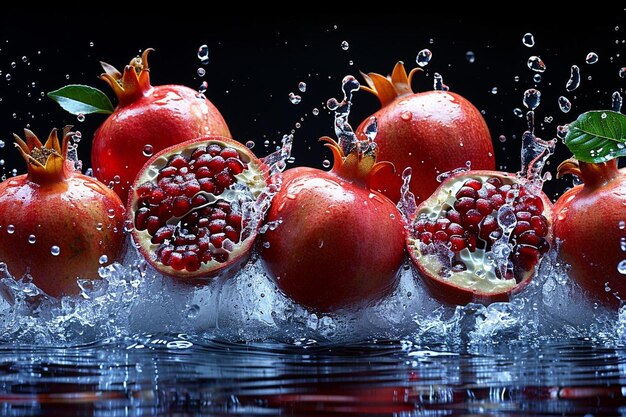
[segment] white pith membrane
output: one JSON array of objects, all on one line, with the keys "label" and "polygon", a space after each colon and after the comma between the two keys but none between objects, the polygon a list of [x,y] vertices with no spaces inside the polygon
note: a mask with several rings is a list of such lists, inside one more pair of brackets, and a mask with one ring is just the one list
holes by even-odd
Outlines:
[{"label": "white pith membrane", "polygon": [[[151,260],[158,265],[161,272],[179,276],[201,276],[205,272],[209,275],[227,265],[231,259],[251,246],[260,219],[249,219],[255,203],[267,185],[263,176],[261,166],[231,145],[215,140],[207,140],[175,153],[163,155],[153,161],[151,165],[141,173],[136,182],[136,187],[133,191],[133,204],[131,208],[135,224],[134,237],[144,254],[150,254]],[[141,196],[142,187],[158,186],[164,178],[171,178],[171,182],[180,183],[184,189],[186,184],[199,184],[203,178],[214,180],[219,175],[231,178],[231,184],[224,187],[215,186],[213,191],[202,189],[190,195],[184,193],[180,196],[164,192],[165,196],[160,202]],[[227,166],[222,170],[197,176],[200,169],[216,156],[209,158],[207,153],[202,167],[192,156],[197,151],[208,148],[212,145],[219,145],[221,149],[236,150],[236,158],[243,163],[243,169],[238,174]],[[154,214],[173,204],[178,196],[185,205],[185,197],[191,207],[182,213],[171,213],[163,223],[164,216],[160,216],[159,228],[142,226],[138,213],[144,207]],[[180,154],[188,164],[169,175],[158,175]],[[165,239],[156,237],[173,234]],[[197,263],[191,254],[196,253]],[[170,253],[169,257],[164,255],[165,251]]]},{"label": "white pith membrane", "polygon": [[[516,219],[507,232],[503,232],[502,225],[498,224],[496,241],[501,247],[505,245],[511,250],[503,261],[493,250],[495,246],[493,240],[491,247],[487,248],[487,243],[478,236],[477,244],[473,251],[466,247],[456,253],[452,250],[449,242],[442,243],[433,241],[428,243],[421,241],[416,231],[412,229],[409,238],[409,248],[422,267],[431,275],[454,286],[464,288],[475,293],[488,294],[497,294],[509,292],[519,284],[521,278],[513,273],[512,258],[515,251],[515,237],[512,232],[520,220]],[[457,193],[471,179],[478,180],[485,186],[487,178],[476,176],[466,175],[455,181],[449,181],[438,190],[437,194],[429,198],[432,204],[423,206],[416,214],[413,227],[420,218],[428,221],[442,218],[442,212],[447,212],[454,208],[454,203],[458,200]],[[521,196],[519,191],[523,186],[511,176],[498,177],[502,184],[518,187],[514,193],[506,198],[504,206],[512,208],[518,203]],[[498,220],[498,210],[494,209],[490,215]],[[464,266],[463,270],[451,267],[455,264]],[[544,235],[539,235],[544,244],[548,245]],[[501,273],[505,269],[505,274]]]}]

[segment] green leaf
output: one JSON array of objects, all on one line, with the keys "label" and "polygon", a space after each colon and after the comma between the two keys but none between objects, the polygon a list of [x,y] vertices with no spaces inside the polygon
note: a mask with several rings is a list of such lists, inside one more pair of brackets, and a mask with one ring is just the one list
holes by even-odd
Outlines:
[{"label": "green leaf", "polygon": [[576,159],[586,162],[595,163],[600,163],[626,155],[626,115],[612,111],[590,111],[580,115],[577,120],[569,124],[568,131],[565,137],[565,143]]},{"label": "green leaf", "polygon": [[57,90],[47,93],[48,96],[55,101],[65,110],[74,115],[83,114],[89,114],[96,113],[109,114],[113,112],[114,108],[108,97],[101,91],[95,88],[86,85],[72,84],[63,87]]}]

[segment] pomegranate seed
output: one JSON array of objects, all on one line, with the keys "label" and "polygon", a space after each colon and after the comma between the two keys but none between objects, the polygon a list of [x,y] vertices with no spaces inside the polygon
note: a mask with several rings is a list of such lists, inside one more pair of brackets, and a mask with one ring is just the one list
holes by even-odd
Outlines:
[{"label": "pomegranate seed", "polygon": [[460,213],[457,211],[453,209],[449,209],[446,215],[446,216],[452,223],[456,223],[459,224],[462,222],[462,218]]},{"label": "pomegranate seed", "polygon": [[167,196],[163,189],[157,188],[153,190],[148,199],[149,203],[153,205],[157,205],[167,197]]},{"label": "pomegranate seed", "polygon": [[505,198],[500,194],[494,194],[491,198],[491,202],[494,208],[495,209],[500,207],[505,204]]},{"label": "pomegranate seed", "polygon": [[447,232],[451,235],[462,235],[465,231],[463,227],[460,224],[456,223],[452,223],[447,227]]},{"label": "pomegranate seed", "polygon": [[432,233],[428,232],[423,232],[420,236],[420,240],[425,244],[429,244],[432,243]]},{"label": "pomegranate seed", "polygon": [[212,156],[216,156],[217,155],[221,152],[222,148],[219,144],[210,144],[206,149],[207,153],[208,153]]},{"label": "pomegranate seed", "polygon": [[209,250],[210,246],[209,245],[210,241],[209,238],[205,237],[201,237],[198,241],[198,248],[200,252],[204,252],[208,250]]},{"label": "pomegranate seed", "polygon": [[541,240],[542,238],[536,235],[534,230],[530,229],[522,233],[516,237],[516,240],[518,244],[522,244],[529,245],[536,247],[540,246]]},{"label": "pomegranate seed", "polygon": [[225,159],[220,156],[215,156],[209,161],[208,166],[208,167],[213,175],[214,175],[223,171],[226,167]]},{"label": "pomegranate seed", "polygon": [[457,235],[451,235],[449,239],[450,245],[450,249],[454,252],[459,252],[465,248],[466,247],[466,243],[465,239],[461,236]]},{"label": "pomegranate seed", "polygon": [[471,209],[465,214],[463,223],[466,229],[471,233],[477,233],[479,230],[479,223],[483,220],[484,216],[479,212],[475,209]]},{"label": "pomegranate seed", "polygon": [[220,252],[222,253],[215,253],[213,254],[213,258],[218,262],[223,263],[227,261],[229,257],[228,253],[224,252]]},{"label": "pomegranate seed", "polygon": [[438,242],[442,243],[448,241],[448,236],[446,232],[442,230],[438,230],[434,233],[433,238],[435,242]]},{"label": "pomegranate seed", "polygon": [[205,195],[199,194],[195,196],[194,196],[191,201],[192,201],[192,207],[197,208],[204,205],[208,203],[208,200]]},{"label": "pomegranate seed", "polygon": [[532,269],[537,262],[541,254],[537,249],[531,246],[527,245],[517,245],[514,252],[517,263],[522,269],[527,270]]},{"label": "pomegranate seed", "polygon": [[242,226],[242,214],[232,212],[227,215],[226,220],[228,224],[236,229],[240,229]]},{"label": "pomegranate seed", "polygon": [[153,235],[152,240],[151,238],[152,243],[158,244],[162,243],[166,240],[170,240],[173,236],[175,231],[175,226],[171,225],[166,225],[166,226],[159,228],[155,234]]},{"label": "pomegranate seed", "polygon": [[468,249],[472,252],[474,252],[475,251],[477,247],[477,243],[476,236],[474,235],[469,235],[466,240],[466,244]]},{"label": "pomegranate seed", "polygon": [[505,184],[500,187],[499,188],[499,193],[504,197],[511,189],[511,185],[507,184]]},{"label": "pomegranate seed", "polygon": [[529,222],[525,221],[521,220],[523,221],[518,221],[513,231],[514,236],[515,235],[519,235],[529,230],[531,230],[531,225]]},{"label": "pomegranate seed", "polygon": [[549,227],[548,226],[547,220],[542,216],[533,216],[530,220],[530,224],[537,234],[539,236],[543,237],[547,235]]},{"label": "pomegranate seed", "polygon": [[476,191],[480,190],[483,186],[483,183],[479,180],[474,178],[470,178],[465,182],[464,186],[470,187]]},{"label": "pomegranate seed", "polygon": [[529,212],[525,211],[517,211],[515,214],[519,222],[521,220],[526,221],[530,221],[532,216]]},{"label": "pomegranate seed", "polygon": [[224,170],[216,175],[215,178],[216,185],[220,187],[225,188],[229,186],[235,182],[234,178],[233,178],[227,170]]},{"label": "pomegranate seed", "polygon": [[414,223],[414,228],[417,234],[422,233],[425,231],[425,227],[427,222],[425,219],[421,218]]},{"label": "pomegranate seed", "polygon": [[231,157],[226,160],[226,165],[233,175],[235,175],[239,174],[243,172],[245,167],[243,163],[239,160]]},{"label": "pomegranate seed", "polygon": [[149,197],[155,187],[155,185],[151,182],[147,182],[143,184],[142,184],[136,188],[136,191],[138,198],[144,198]]},{"label": "pomegranate seed", "polygon": [[433,220],[429,220],[426,224],[426,231],[431,233],[431,234],[435,232],[436,230],[436,222]]},{"label": "pomegranate seed", "polygon": [[193,160],[198,160],[201,156],[205,155],[207,151],[205,146],[201,146],[194,150],[194,151],[191,156]]},{"label": "pomegranate seed", "polygon": [[200,269],[200,261],[196,253],[188,250],[184,252],[183,257],[185,268],[187,271],[194,272]]},{"label": "pomegranate seed", "polygon": [[239,158],[239,154],[238,154],[237,150],[231,147],[225,147],[220,153],[220,154],[224,159],[233,158]]},{"label": "pomegranate seed", "polygon": [[211,221],[208,227],[208,229],[211,234],[215,234],[223,232],[226,225],[226,221],[223,219],[216,219]]},{"label": "pomegranate seed", "polygon": [[171,215],[173,205],[172,203],[172,199],[169,197],[163,201],[158,207],[157,210],[157,214],[159,218],[166,219],[170,217]]},{"label": "pomegranate seed", "polygon": [[150,215],[146,220],[146,229],[150,235],[154,235],[158,230],[161,227],[161,223],[158,217],[153,215]]},{"label": "pomegranate seed", "polygon": [[449,226],[451,222],[449,219],[445,218],[438,218],[436,222],[436,230],[446,230],[448,226]]},{"label": "pomegranate seed", "polygon": [[492,177],[493,178],[489,178],[487,181],[488,184],[492,185],[497,188],[501,187],[503,185],[501,180],[500,179],[496,177]]},{"label": "pomegranate seed", "polygon": [[164,245],[166,246],[161,246],[157,252],[157,255],[161,262],[162,263],[166,265],[169,265],[174,248],[172,245]]},{"label": "pomegranate seed", "polygon": [[483,219],[480,227],[480,231],[479,235],[481,239],[487,242],[491,242],[492,238],[492,233],[498,229],[498,225],[496,220],[493,216],[489,215]]},{"label": "pomegranate seed", "polygon": [[142,231],[146,229],[147,225],[147,219],[150,215],[150,211],[147,207],[143,207],[138,209],[135,213],[135,228],[140,231]]},{"label": "pomegranate seed", "polygon": [[197,193],[201,191],[201,187],[197,180],[193,180],[188,182],[184,185],[184,192],[186,196],[190,198],[197,194]]},{"label": "pomegranate seed", "polygon": [[476,200],[476,209],[483,215],[487,215],[492,213],[493,211],[493,207],[490,201],[482,198],[480,198]]},{"label": "pomegranate seed", "polygon": [[185,263],[183,258],[183,254],[179,252],[172,252],[169,261],[169,266],[176,270],[183,270],[185,267]]},{"label": "pomegranate seed", "polygon": [[463,186],[457,191],[456,195],[455,195],[457,199],[459,199],[463,197],[468,197],[473,199],[477,199],[478,195],[477,191],[473,188],[467,186]]},{"label": "pomegranate seed", "polygon": [[173,156],[170,160],[168,164],[168,166],[177,168],[179,169],[183,167],[188,167],[188,160],[183,156],[179,154]]},{"label": "pomegranate seed", "polygon": [[475,207],[475,201],[473,198],[467,197],[461,197],[461,198],[456,201],[455,200],[454,207],[460,214],[464,214],[468,212],[468,210],[476,208]]},{"label": "pomegranate seed", "polygon": [[227,213],[230,213],[231,209],[230,203],[224,200],[220,200],[215,203],[215,207],[220,209]]},{"label": "pomegranate seed", "polygon": [[199,168],[196,171],[196,178],[199,180],[205,178],[211,177],[212,176],[211,172],[208,167],[204,166]]},{"label": "pomegranate seed", "polygon": [[220,208],[215,208],[212,212],[210,218],[212,219],[210,220],[219,219],[226,219],[227,213],[223,210]]},{"label": "pomegranate seed", "polygon": [[183,190],[180,184],[178,184],[174,182],[163,183],[163,190],[167,195],[172,196],[178,196],[182,194]]},{"label": "pomegranate seed", "polygon": [[519,210],[525,210],[529,212],[533,215],[538,215],[542,214],[544,208],[543,203],[540,197],[529,194],[520,197],[516,205],[516,209],[519,204]]},{"label": "pomegranate seed", "polygon": [[210,162],[213,158],[210,154],[204,154],[195,160],[194,166],[197,172],[200,168],[207,168]]},{"label": "pomegranate seed", "polygon": [[218,233],[210,236],[210,241],[213,245],[213,246],[217,248],[221,248],[226,236],[224,233]]},{"label": "pomegranate seed", "polygon": [[224,233],[225,231],[226,238],[230,239],[233,243],[238,243],[240,239],[240,233],[231,226],[227,225],[224,229]]},{"label": "pomegranate seed", "polygon": [[200,185],[202,191],[209,193],[214,193],[215,189],[215,184],[211,179],[207,178],[203,178],[198,181]]},{"label": "pomegranate seed", "polygon": [[172,214],[176,217],[181,217],[187,213],[191,209],[191,205],[190,201],[187,197],[183,196],[179,196],[174,199],[173,204]]},{"label": "pomegranate seed", "polygon": [[206,263],[210,262],[213,258],[213,257],[210,251],[206,250],[208,251],[203,252],[201,259],[202,262]]}]

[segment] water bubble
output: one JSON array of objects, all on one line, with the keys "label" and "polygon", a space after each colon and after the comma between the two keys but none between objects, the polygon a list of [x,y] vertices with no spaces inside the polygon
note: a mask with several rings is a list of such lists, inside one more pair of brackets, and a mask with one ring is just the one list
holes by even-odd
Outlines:
[{"label": "water bubble", "polygon": [[568,130],[569,125],[565,124],[567,125],[558,125],[557,128],[557,137],[561,139],[563,139],[566,137]]},{"label": "water bubble", "polygon": [[255,142],[251,140],[250,140],[245,143],[245,144],[248,149],[253,149],[255,145]]},{"label": "water bubble", "polygon": [[69,80],[70,78],[70,74],[66,74],[65,77],[65,78]]},{"label": "water bubble", "polygon": [[23,63],[28,63],[28,57],[26,56],[22,56],[22,58],[21,58]]},{"label": "water bubble", "polygon": [[79,113],[77,116],[77,120],[80,122],[84,122],[85,120],[85,115],[83,113]]},{"label": "water bubble", "polygon": [[621,111],[622,103],[622,97],[618,90],[612,93],[612,110],[616,112],[620,112]]},{"label": "water bubble", "polygon": [[526,107],[532,110],[536,109],[540,104],[541,92],[536,89],[532,88],[524,91],[523,103]]},{"label": "water bubble", "polygon": [[12,169],[11,172],[12,176],[16,176],[18,172],[17,169]]},{"label": "water bubble", "polygon": [[28,239],[28,243],[31,244],[37,243],[36,242],[36,236],[34,234],[30,234],[32,235],[29,235]]},{"label": "water bubble", "polygon": [[589,52],[586,57],[584,61],[588,64],[594,64],[598,62],[598,55],[594,52]]},{"label": "water bubble", "polygon": [[291,103],[294,104],[299,104],[301,101],[301,96],[294,94],[296,93],[290,92],[288,96]]},{"label": "water bubble", "polygon": [[306,87],[307,87],[306,83],[301,81],[298,85],[298,88],[300,92],[306,92]]},{"label": "water bubble", "polygon": [[203,43],[198,49],[197,56],[200,61],[202,65],[207,65],[209,62],[209,49],[207,45]]},{"label": "water bubble", "polygon": [[4,159],[0,159],[0,166],[4,166],[5,165],[5,161]]},{"label": "water bubble", "polygon": [[89,46],[92,47],[94,47],[94,42],[92,41],[93,42],[89,42]]},{"label": "water bubble", "polygon": [[121,181],[121,177],[119,175],[115,175],[113,178],[113,183],[115,184],[119,184]]},{"label": "water bubble", "polygon": [[516,75],[515,77],[514,75],[514,80],[515,82],[519,82],[520,81],[520,77]]},{"label": "water bubble", "polygon": [[329,110],[334,111],[338,109],[339,107],[339,103],[337,99],[335,98],[330,98],[329,100],[328,98],[326,105]]},{"label": "water bubble", "polygon": [[153,155],[154,151],[154,149],[152,145],[151,144],[147,144],[143,147],[143,151],[142,151],[144,156],[149,157]]},{"label": "water bubble", "polygon": [[11,67],[12,68],[16,68],[17,65],[15,61],[14,61],[10,63]]},{"label": "water bubble", "polygon": [[572,105],[568,98],[564,96],[560,96],[558,99],[558,103],[561,111],[564,113],[568,113],[571,109]]},{"label": "water bubble", "polygon": [[542,78],[540,74],[536,74],[533,76],[533,80],[536,84],[537,83],[541,82]]},{"label": "water bubble", "polygon": [[82,138],[82,133],[79,131],[73,132],[72,139],[74,143],[78,143],[80,142]]},{"label": "water bubble", "polygon": [[106,265],[104,264],[108,263],[108,256],[106,255],[102,255],[99,259],[99,264],[102,265]]},{"label": "water bubble", "polygon": [[572,91],[579,87],[580,83],[580,70],[578,66],[577,65],[573,65],[571,66],[570,77],[566,84],[566,90],[571,92]]},{"label": "water bubble", "polygon": [[125,233],[129,233],[133,231],[134,227],[133,222],[132,220],[125,220],[123,226],[123,230]]},{"label": "water bubble", "polygon": [[264,142],[264,146],[267,147],[270,145],[270,141],[269,140],[265,140]]},{"label": "water bubble", "polygon": [[506,142],[507,139],[505,135],[500,135],[498,139],[499,139],[500,142]]},{"label": "water bubble", "polygon": [[345,51],[349,49],[349,43],[345,40],[341,42],[341,49]]},{"label": "water bubble", "polygon": [[5,144],[5,142],[1,140],[0,141],[0,148],[4,148]]},{"label": "water bubble", "polygon": [[617,269],[620,274],[626,275],[626,259],[625,259],[621,261],[620,261],[617,266]]},{"label": "water bubble", "polygon": [[622,237],[621,239],[620,237],[620,247],[621,251],[626,252],[626,237]]},{"label": "water bubble", "polygon": [[522,40],[523,44],[527,47],[532,47],[535,45],[535,41],[534,37],[532,33],[525,33],[523,36]]},{"label": "water bubble", "polygon": [[197,72],[198,76],[203,77],[206,75],[206,70],[204,68],[200,67],[197,70]]},{"label": "water bubble", "polygon": [[9,224],[6,229],[8,234],[13,234],[15,231],[15,226],[13,224]]},{"label": "water bubble", "polygon": [[428,49],[423,49],[417,54],[416,59],[416,63],[421,67],[425,67],[430,61],[432,57],[432,52]]},{"label": "water bubble", "polygon": [[313,108],[312,110],[312,114],[316,116],[319,115],[319,109],[317,108]]},{"label": "water bubble", "polygon": [[541,73],[545,71],[546,69],[545,63],[542,61],[540,57],[536,56],[532,56],[528,59],[527,64],[528,68],[536,72],[540,72]]},{"label": "water bubble", "polygon": [[475,53],[472,51],[467,51],[465,55],[466,60],[470,63],[474,63],[475,61]]},{"label": "water bubble", "polygon": [[324,159],[322,162],[322,166],[325,168],[329,168],[331,164],[331,163],[328,159]]},{"label": "water bubble", "polygon": [[623,67],[619,69],[618,74],[620,78],[626,78],[626,67]]},{"label": "water bubble", "polygon": [[60,247],[56,245],[53,245],[50,250],[50,253],[54,256],[59,256],[60,252]]},{"label": "water bubble", "polygon": [[10,73],[8,73],[5,75],[5,79],[8,81],[12,80],[10,79],[12,78]]},{"label": "water bubble", "polygon": [[203,81],[199,87],[198,90],[201,94],[204,94],[206,91],[208,87],[208,85],[207,81]]},{"label": "water bubble", "polygon": [[523,117],[523,111],[519,108],[514,108],[513,110],[513,114],[518,117]]}]

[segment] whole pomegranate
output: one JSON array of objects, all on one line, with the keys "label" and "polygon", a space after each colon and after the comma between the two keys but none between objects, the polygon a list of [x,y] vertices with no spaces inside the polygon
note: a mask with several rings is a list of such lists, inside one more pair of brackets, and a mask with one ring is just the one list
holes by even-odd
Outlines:
[{"label": "whole pomegranate", "polygon": [[140,171],[133,186],[129,201],[128,214],[134,225],[132,236],[136,246],[150,264],[162,273],[184,280],[198,282],[209,278],[229,276],[249,258],[262,215],[261,203],[267,183],[267,167],[245,146],[231,139],[215,136],[208,136],[184,142],[165,149],[152,157]]},{"label": "whole pomegranate", "polygon": [[101,77],[114,90],[119,102],[115,110],[96,131],[93,138],[91,158],[94,175],[105,184],[111,184],[122,200],[126,202],[130,186],[141,168],[151,155],[173,145],[191,139],[208,135],[216,135],[230,137],[230,132],[222,116],[215,106],[203,95],[192,89],[181,85],[169,85],[151,86],[148,64],[148,55],[153,49],[146,49],[140,57],[133,58],[122,74],[109,64],[101,63],[105,72]]},{"label": "whole pomegranate", "polygon": [[305,307],[323,312],[360,307],[378,300],[391,292],[397,284],[398,272],[404,258],[404,225],[401,215],[393,203],[383,195],[371,189],[369,184],[385,164],[377,163],[373,146],[362,147],[360,142],[347,156],[333,139],[325,138],[334,156],[334,166],[330,172],[304,167],[293,168],[284,172],[282,187],[274,197],[266,219],[271,224],[279,224],[275,229],[270,228],[262,237],[260,253],[271,275],[282,292]]},{"label": "whole pomegranate", "polygon": [[123,240],[124,207],[119,197],[109,188],[94,178],[83,175],[74,169],[72,163],[66,159],[69,138],[73,133],[65,129],[61,148],[56,130],[52,131],[44,146],[30,130],[25,129],[26,142],[15,136],[16,143],[28,166],[28,174],[10,178],[0,184],[0,262],[5,262],[11,274],[17,278],[29,273],[34,284],[52,297],[79,293],[77,278],[98,279],[98,267],[111,263],[119,256]]},{"label": "whole pomegranate", "polygon": [[512,293],[519,292],[530,280],[540,259],[550,249],[551,235],[551,203],[545,194],[534,195],[516,175],[496,171],[469,171],[454,175],[445,180],[432,196],[420,204],[410,224],[407,239],[408,253],[431,293],[443,302],[462,305],[472,302],[490,303],[497,301],[507,301]]},{"label": "whole pomegranate", "polygon": [[582,180],[583,184],[574,187],[564,193],[555,203],[553,232],[558,244],[559,255],[564,262],[570,265],[569,276],[595,298],[609,305],[617,307],[626,296],[626,212],[624,205],[626,194],[626,173],[619,170],[616,159],[603,163],[590,163],[571,159],[562,163],[558,168],[558,175],[573,174]]},{"label": "whole pomegranate", "polygon": [[[495,158],[490,134],[484,119],[478,110],[468,100],[453,92],[440,90],[413,93],[411,86],[412,77],[419,68],[413,69],[408,76],[402,62],[397,62],[390,77],[385,77],[377,73],[362,74],[369,87],[361,86],[362,89],[376,95],[380,100],[382,108],[372,115],[378,120],[378,133],[376,137],[378,148],[378,159],[393,162],[397,173],[386,176],[381,175],[372,184],[373,188],[382,192],[395,202],[399,201],[402,182],[400,174],[407,167],[412,167],[412,178],[410,190],[415,196],[418,203],[429,197],[439,185],[437,178],[439,174],[467,166],[468,160],[473,170],[495,170]],[[369,123],[369,116],[357,128],[356,133],[359,138],[364,138],[366,127]]]}]

